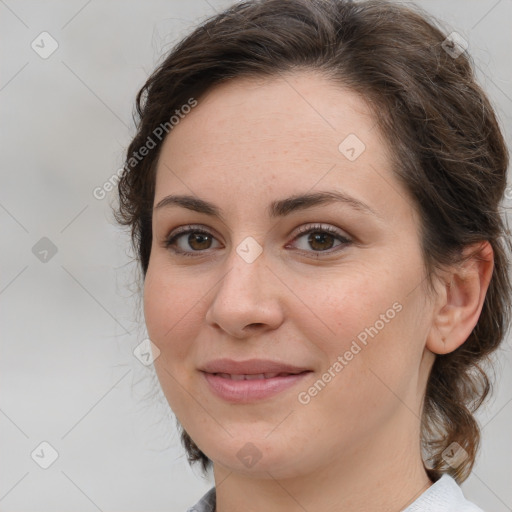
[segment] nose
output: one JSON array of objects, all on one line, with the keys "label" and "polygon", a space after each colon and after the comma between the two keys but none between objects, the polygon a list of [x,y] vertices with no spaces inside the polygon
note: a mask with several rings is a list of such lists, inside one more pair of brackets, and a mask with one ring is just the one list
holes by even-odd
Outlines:
[{"label": "nose", "polygon": [[285,290],[280,281],[268,267],[263,252],[252,262],[247,261],[233,250],[233,254],[229,259],[227,269],[216,288],[211,304],[206,313],[206,320],[208,324],[224,331],[233,337],[241,339],[268,330],[276,329],[282,324],[284,315],[280,295]]}]

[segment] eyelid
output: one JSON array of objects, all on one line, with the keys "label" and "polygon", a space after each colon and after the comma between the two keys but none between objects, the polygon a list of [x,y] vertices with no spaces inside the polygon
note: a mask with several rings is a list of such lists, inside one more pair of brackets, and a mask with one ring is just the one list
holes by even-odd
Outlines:
[{"label": "eyelid", "polygon": [[321,231],[330,233],[344,239],[349,240],[349,236],[347,235],[340,229],[328,224],[314,223],[310,225],[304,225],[298,228],[296,235],[295,234],[294,239],[302,235],[312,232],[317,231]]},{"label": "eyelid", "polygon": [[183,233],[193,232],[197,231],[207,233],[211,235],[214,235],[212,228],[206,228],[200,224],[190,224],[186,225],[180,226],[173,230],[165,237],[168,239],[179,235]]}]

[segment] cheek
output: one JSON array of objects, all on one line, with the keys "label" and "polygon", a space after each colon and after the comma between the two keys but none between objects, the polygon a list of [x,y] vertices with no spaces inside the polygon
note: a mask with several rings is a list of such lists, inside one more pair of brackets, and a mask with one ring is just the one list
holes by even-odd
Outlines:
[{"label": "cheek", "polygon": [[368,390],[368,398],[371,399],[372,389],[378,385],[378,377],[398,389],[403,389],[407,381],[417,369],[422,351],[422,328],[417,323],[418,316],[417,297],[413,294],[408,295],[409,289],[403,279],[386,278],[384,274],[374,275],[367,270],[342,281],[331,285],[322,298],[315,293],[315,309],[321,321],[311,319],[302,325],[309,339],[315,340],[315,329],[321,324],[328,327],[329,336],[319,336],[321,331],[316,330],[316,344],[325,354],[325,370],[329,369],[341,356],[343,369],[338,365],[330,372],[345,376],[337,382],[344,386],[357,387]]},{"label": "cheek", "polygon": [[[195,347],[193,341],[198,335],[201,324],[201,314],[200,295],[193,292],[194,289],[180,282],[179,276],[172,269],[150,264],[144,283],[144,313],[146,326],[149,337],[160,351],[160,355],[153,363],[163,392],[173,412],[181,419],[191,413],[190,395],[184,390],[193,388],[193,378],[196,370],[191,366],[195,359],[194,354]],[[201,418],[201,410],[194,410],[192,416]]]},{"label": "cheek", "polygon": [[200,318],[203,314],[201,310],[201,293],[196,293],[192,286],[180,282],[179,276],[174,274],[171,269],[158,269],[156,265],[150,266],[147,271],[144,287],[144,316],[149,338],[160,350],[164,356],[172,353],[172,360],[176,361],[184,358],[192,344],[188,342],[196,336],[196,332],[201,326]]},{"label": "cheek", "polygon": [[[347,275],[341,275],[312,285],[307,283],[303,287],[304,293],[301,297],[305,305],[309,306],[314,314],[304,315],[304,320],[309,322],[310,329],[321,326],[329,333],[328,338],[333,340],[334,348],[343,349],[345,344],[362,333],[379,319],[379,315],[393,307],[394,298],[399,293],[393,293],[389,283],[383,282],[382,276],[376,275],[375,268],[359,268]],[[394,313],[393,310],[388,316]]]}]

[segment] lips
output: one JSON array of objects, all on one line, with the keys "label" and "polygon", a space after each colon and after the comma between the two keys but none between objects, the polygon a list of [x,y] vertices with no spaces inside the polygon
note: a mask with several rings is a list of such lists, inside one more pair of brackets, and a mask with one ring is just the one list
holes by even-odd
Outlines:
[{"label": "lips", "polygon": [[207,363],[200,369],[204,375],[204,379],[210,391],[225,401],[238,404],[246,404],[265,399],[269,399],[295,386],[305,378],[312,370],[307,368],[277,361],[258,359],[254,359],[243,361],[236,361],[229,359],[220,359]]}]

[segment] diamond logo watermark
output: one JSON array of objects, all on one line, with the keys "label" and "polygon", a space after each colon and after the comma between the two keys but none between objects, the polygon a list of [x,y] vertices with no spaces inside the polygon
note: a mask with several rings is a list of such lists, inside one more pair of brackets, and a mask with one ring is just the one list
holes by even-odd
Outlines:
[{"label": "diamond logo watermark", "polygon": [[456,59],[463,53],[468,49],[469,45],[468,41],[461,35],[457,32],[452,32],[443,42],[441,46],[452,58]]},{"label": "diamond logo watermark", "polygon": [[41,262],[46,263],[56,254],[58,250],[51,240],[46,237],[42,237],[32,248],[32,252]]},{"label": "diamond logo watermark", "polygon": [[34,51],[43,59],[47,59],[58,49],[59,45],[57,41],[47,32],[43,31],[32,41],[31,46]]},{"label": "diamond logo watermark", "polygon": [[47,469],[58,459],[59,455],[57,451],[49,442],[43,441],[31,452],[31,458],[43,469]]},{"label": "diamond logo watermark", "polygon": [[366,147],[364,143],[354,134],[349,134],[339,145],[338,150],[350,161],[355,161],[365,151]]},{"label": "diamond logo watermark", "polygon": [[463,447],[456,442],[452,442],[442,453],[442,457],[445,462],[453,468],[457,468],[459,466],[468,458],[468,454]]},{"label": "diamond logo watermark", "polygon": [[140,344],[136,346],[133,352],[135,357],[145,366],[151,365],[160,355],[160,350],[148,337],[140,343]]},{"label": "diamond logo watermark", "polygon": [[237,247],[236,251],[242,259],[248,263],[254,262],[259,256],[263,250],[259,243],[252,237],[246,237]]},{"label": "diamond logo watermark", "polygon": [[251,468],[262,458],[262,454],[260,450],[252,443],[248,441],[237,453],[237,457],[246,467]]}]

